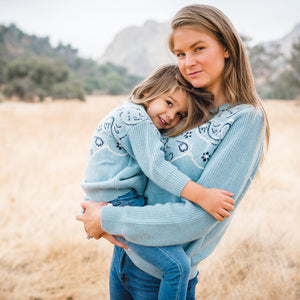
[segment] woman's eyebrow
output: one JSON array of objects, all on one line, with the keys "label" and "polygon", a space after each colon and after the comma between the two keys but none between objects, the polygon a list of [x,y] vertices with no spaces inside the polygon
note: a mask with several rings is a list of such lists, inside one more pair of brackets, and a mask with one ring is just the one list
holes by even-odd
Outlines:
[{"label": "woman's eyebrow", "polygon": [[[192,48],[196,46],[197,44],[205,42],[201,40],[198,41],[197,41],[190,45],[189,48]],[[183,50],[179,49],[174,49],[174,52],[180,52]]]}]

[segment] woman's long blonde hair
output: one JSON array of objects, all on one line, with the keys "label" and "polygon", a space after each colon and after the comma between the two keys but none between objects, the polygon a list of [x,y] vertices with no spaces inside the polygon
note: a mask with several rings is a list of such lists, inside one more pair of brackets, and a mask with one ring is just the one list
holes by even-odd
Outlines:
[{"label": "woman's long blonde hair", "polygon": [[[221,44],[224,48],[228,50],[230,57],[225,60],[225,65],[223,75],[223,85],[224,93],[231,106],[241,103],[249,104],[259,108],[263,111],[266,128],[266,143],[268,147],[270,131],[268,119],[261,100],[256,91],[253,77],[248,56],[242,41],[239,35],[230,21],[220,10],[212,6],[206,5],[194,4],[183,8],[177,13],[173,19],[171,24],[173,32],[177,28],[182,27],[194,29],[202,31],[210,35]],[[173,33],[171,33],[169,40],[169,48],[174,54],[174,48]]]},{"label": "woman's long blonde hair", "polygon": [[173,128],[167,131],[167,136],[175,136],[208,121],[209,115],[208,107],[213,103],[213,96],[212,94],[201,89],[195,89],[183,78],[177,65],[175,64],[168,64],[159,67],[155,70],[143,81],[134,88],[129,98],[131,102],[142,105],[147,110],[149,102],[164,94],[172,94],[175,90],[179,89],[186,93],[188,105],[187,112],[187,117],[183,119]]}]

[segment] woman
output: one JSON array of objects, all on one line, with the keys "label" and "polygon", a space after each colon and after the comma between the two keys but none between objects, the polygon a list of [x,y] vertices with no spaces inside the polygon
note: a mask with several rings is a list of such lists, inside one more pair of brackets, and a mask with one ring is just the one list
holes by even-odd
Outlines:
[{"label": "woman", "polygon": [[[179,136],[172,138],[164,138],[166,157],[193,180],[206,187],[217,187],[234,193],[235,207],[239,204],[258,170],[263,153],[264,139],[268,142],[269,130],[267,118],[260,99],[256,93],[249,63],[245,49],[237,32],[224,14],[214,7],[203,5],[192,5],[183,8],[177,13],[172,22],[172,33],[170,37],[170,50],[176,55],[181,75],[195,88],[203,88],[214,94],[214,104],[211,110],[215,113],[210,121]],[[231,221],[232,216],[222,222],[218,222],[198,206],[184,199],[172,195],[156,186],[150,179],[145,192],[148,206],[140,207],[104,207],[91,202],[82,203],[85,213],[76,219],[84,222],[87,233],[96,238],[103,236],[117,244],[111,235],[123,235],[127,240],[147,246],[163,246],[181,244],[191,262],[190,280],[186,299],[195,299],[195,286],[197,282],[197,273],[198,263],[210,254],[219,242]],[[111,299],[157,299],[161,275],[152,265],[148,264],[130,251],[125,252],[123,248],[115,247],[110,274],[110,289]]]}]

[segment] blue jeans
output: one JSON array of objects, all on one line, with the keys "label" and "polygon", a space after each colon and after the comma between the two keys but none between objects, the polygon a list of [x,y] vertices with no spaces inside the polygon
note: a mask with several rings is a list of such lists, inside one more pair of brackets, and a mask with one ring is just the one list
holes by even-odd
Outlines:
[{"label": "blue jeans", "polygon": [[[115,237],[128,246],[130,250],[131,250],[145,260],[149,262],[161,270],[162,276],[161,281],[155,278],[155,282],[159,282],[158,289],[155,288],[155,293],[158,293],[155,298],[149,298],[150,299],[156,299],[163,300],[167,299],[182,300],[186,299],[190,270],[190,262],[183,249],[180,245],[161,247],[149,247],[135,244],[124,239],[125,238]],[[125,195],[109,202],[116,206],[123,206],[127,205],[134,206],[143,206],[145,202],[142,196],[137,195],[135,191],[131,191]],[[132,299],[148,299],[148,298],[137,298]],[[110,298],[113,299],[124,299],[122,298]],[[153,277],[147,274],[148,276]]]},{"label": "blue jeans", "polygon": [[[134,265],[126,253],[123,248],[115,246],[110,270],[110,278],[109,282],[110,290],[110,300],[155,300],[159,299],[159,296],[161,280],[158,279],[144,272]],[[185,300],[195,300],[196,285],[198,282],[197,276],[188,282]],[[160,299],[168,300],[172,300],[177,298],[172,298],[169,294]]]}]

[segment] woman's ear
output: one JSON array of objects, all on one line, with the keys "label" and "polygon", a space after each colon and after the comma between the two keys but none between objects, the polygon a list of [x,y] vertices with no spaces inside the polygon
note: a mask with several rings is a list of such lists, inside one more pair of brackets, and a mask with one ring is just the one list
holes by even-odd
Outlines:
[{"label": "woman's ear", "polygon": [[224,58],[229,58],[230,56],[228,49],[224,48]]}]

